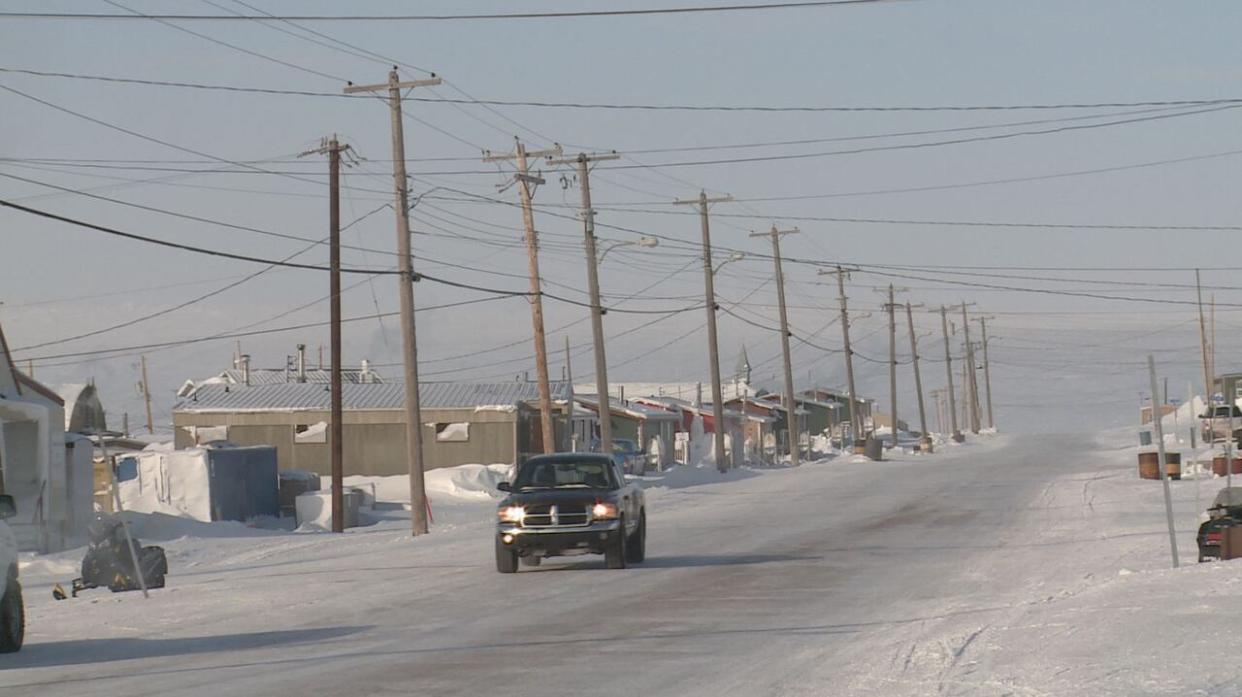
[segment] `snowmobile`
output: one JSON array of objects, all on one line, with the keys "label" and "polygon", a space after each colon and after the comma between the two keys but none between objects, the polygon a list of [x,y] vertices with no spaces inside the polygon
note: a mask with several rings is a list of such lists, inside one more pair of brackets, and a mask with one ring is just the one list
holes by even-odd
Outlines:
[{"label": "snowmobile", "polygon": [[[80,591],[98,587],[107,587],[114,593],[141,589],[141,584],[135,571],[133,561],[121,520],[114,516],[98,514],[88,528],[89,543],[81,567],[81,577],[72,581],[71,594],[75,598]],[[135,537],[133,543],[147,589],[164,587],[168,569],[166,556],[162,546],[142,546]],[[54,599],[63,600],[66,596],[62,587],[58,583],[53,592]]]}]

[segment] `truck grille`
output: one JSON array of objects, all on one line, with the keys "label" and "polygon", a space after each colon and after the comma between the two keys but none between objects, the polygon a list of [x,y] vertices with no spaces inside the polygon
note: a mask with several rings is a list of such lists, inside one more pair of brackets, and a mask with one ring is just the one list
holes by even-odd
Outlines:
[{"label": "truck grille", "polygon": [[589,515],[587,507],[581,504],[540,505],[528,506],[522,523],[524,527],[547,527],[586,526],[589,521]]}]

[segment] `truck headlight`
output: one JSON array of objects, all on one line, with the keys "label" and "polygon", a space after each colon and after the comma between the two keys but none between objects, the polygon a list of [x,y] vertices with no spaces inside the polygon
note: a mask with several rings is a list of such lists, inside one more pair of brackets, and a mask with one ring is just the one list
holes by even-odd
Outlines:
[{"label": "truck headlight", "polygon": [[592,509],[592,517],[595,519],[614,519],[618,517],[618,510],[616,504],[601,502],[595,504]]},{"label": "truck headlight", "polygon": [[509,506],[498,509],[498,514],[500,521],[520,524],[524,520],[525,514],[525,509],[521,506]]}]

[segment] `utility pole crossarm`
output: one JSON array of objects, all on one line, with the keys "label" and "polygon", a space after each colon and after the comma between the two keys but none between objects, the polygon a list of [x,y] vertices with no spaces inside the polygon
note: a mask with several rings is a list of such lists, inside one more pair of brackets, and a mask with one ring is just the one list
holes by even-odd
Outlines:
[{"label": "utility pole crossarm", "polygon": [[[386,90],[395,88],[400,89],[435,86],[442,84],[442,79],[433,75],[432,78],[408,81],[391,81],[387,83],[383,83],[368,85],[355,85],[351,83],[347,84],[343,91],[344,94],[352,94],[364,92],[373,92]],[[390,75],[395,78],[396,73],[395,68]]]}]

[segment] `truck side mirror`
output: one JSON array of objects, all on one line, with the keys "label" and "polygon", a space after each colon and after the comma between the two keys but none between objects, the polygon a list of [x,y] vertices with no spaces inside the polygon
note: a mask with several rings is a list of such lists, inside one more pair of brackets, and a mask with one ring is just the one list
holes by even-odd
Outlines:
[{"label": "truck side mirror", "polygon": [[15,501],[11,495],[0,495],[0,519],[6,519],[15,516],[17,512]]},{"label": "truck side mirror", "polygon": [[497,484],[497,489],[504,492],[511,492],[512,488],[510,482],[504,481]]}]

